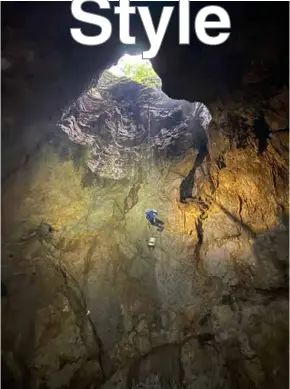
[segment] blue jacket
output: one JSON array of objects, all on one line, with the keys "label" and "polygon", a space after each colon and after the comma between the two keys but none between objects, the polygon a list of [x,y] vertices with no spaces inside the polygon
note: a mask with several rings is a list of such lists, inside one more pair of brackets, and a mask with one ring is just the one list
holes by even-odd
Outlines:
[{"label": "blue jacket", "polygon": [[159,213],[155,210],[153,209],[151,210],[146,210],[145,214],[146,216],[146,218],[151,224],[155,222],[155,218],[158,214]]}]

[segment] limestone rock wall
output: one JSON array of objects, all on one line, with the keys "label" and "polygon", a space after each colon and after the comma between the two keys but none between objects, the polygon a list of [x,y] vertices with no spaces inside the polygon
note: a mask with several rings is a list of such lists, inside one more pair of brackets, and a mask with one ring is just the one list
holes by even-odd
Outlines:
[{"label": "limestone rock wall", "polygon": [[[87,154],[77,147],[58,129],[52,131],[48,141],[44,140],[22,170],[9,177],[3,193],[3,222],[2,278],[8,292],[2,298],[2,344],[5,379],[16,388],[28,387],[56,389],[65,388],[260,388],[287,387],[288,381],[288,134],[277,131],[265,140],[257,137],[260,107],[232,101],[226,105],[210,106],[213,119],[208,131],[209,155],[195,171],[192,202],[180,203],[179,195],[180,185],[191,170],[198,152],[191,148],[181,155],[157,160],[154,166],[144,163],[143,169],[135,169],[130,177],[122,180],[113,180],[92,174],[87,168]],[[147,225],[144,215],[145,208],[156,207],[166,227],[161,234]],[[287,120],[287,110],[274,111],[282,120],[281,129]],[[153,251],[146,245],[151,236],[156,237],[156,246]],[[274,113],[270,108],[263,108],[265,118]]]}]

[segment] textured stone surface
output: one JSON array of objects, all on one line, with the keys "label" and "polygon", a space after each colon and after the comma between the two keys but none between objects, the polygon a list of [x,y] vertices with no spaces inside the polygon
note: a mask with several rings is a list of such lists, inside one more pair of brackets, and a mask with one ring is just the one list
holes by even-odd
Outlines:
[{"label": "textured stone surface", "polygon": [[171,99],[161,91],[159,87],[151,88],[145,85],[141,85],[124,78],[116,76],[108,70],[101,74],[99,79],[91,82],[87,91],[85,91],[71,107],[65,111],[59,124],[73,142],[87,147],[88,153],[87,163],[90,170],[102,177],[116,179],[122,179],[134,176],[134,172],[146,163],[150,166],[161,156],[180,155],[193,146],[197,148],[206,141],[206,130],[211,120],[211,115],[205,105],[197,102],[192,104],[183,100],[175,100]]},{"label": "textured stone surface", "polygon": [[[154,165],[140,175],[137,170],[131,180],[103,180],[95,177],[87,181],[86,153],[79,155],[72,143],[63,137],[52,139],[51,144],[43,144],[34,158],[20,175],[11,178],[3,195],[4,209],[3,279],[7,286],[4,308],[4,355],[7,360],[12,347],[18,362],[10,363],[12,371],[30,369],[30,380],[37,389],[43,383],[49,388],[122,387],[142,387],[233,388],[271,388],[275,385],[285,389],[288,381],[287,347],[288,341],[288,190],[287,186],[288,158],[284,133],[269,140],[264,154],[258,154],[258,140],[250,125],[244,147],[239,147],[230,119],[222,119],[229,129],[217,131],[218,116],[214,116],[209,131],[209,156],[195,172],[193,192],[195,196],[190,203],[179,203],[179,186],[192,167],[197,151],[189,150],[182,156],[160,160]],[[144,221],[144,210],[149,207],[157,208],[165,224],[164,232],[158,233]],[[146,244],[152,233],[156,238],[156,247],[152,252]],[[16,198],[20,199],[15,210]],[[68,150],[64,156],[60,150]]]},{"label": "textured stone surface", "polygon": [[[190,174],[198,155],[181,137],[182,153],[160,153],[152,166],[146,154],[139,171],[128,163],[130,173],[124,180],[113,180],[105,174],[101,177],[87,170],[90,158],[85,146],[102,141],[102,149],[117,145],[99,132],[106,127],[85,129],[80,123],[82,144],[74,144],[57,126],[61,108],[83,89],[83,82],[117,59],[114,50],[95,51],[89,62],[81,55],[67,56],[69,49],[61,45],[55,50],[46,42],[39,47],[27,43],[21,31],[8,37],[14,49],[6,45],[4,55],[12,66],[4,71],[3,128],[2,245],[2,282],[5,288],[2,298],[2,361],[3,387],[20,389],[31,387],[36,389],[59,388],[85,389],[106,388],[253,388],[257,389],[288,388],[288,313],[288,164],[288,89],[275,84],[278,78],[282,82],[281,48],[276,29],[267,24],[273,50],[263,51],[270,43],[261,27],[261,39],[250,50],[247,42],[252,42],[252,29],[244,28],[247,40],[234,40],[228,57],[224,51],[210,55],[190,49],[194,57],[180,56],[172,49],[172,34],[163,44],[161,57],[154,61],[166,89],[174,96],[196,101],[196,96],[207,96],[212,120],[208,130],[209,154],[194,171],[191,179],[193,197],[190,202],[180,203],[180,186]],[[119,89],[116,96],[126,122],[118,138],[126,143],[137,127],[131,112],[127,111]],[[166,226],[161,235],[148,226],[144,219],[144,210],[151,207],[157,208]],[[112,94],[98,103],[109,125],[109,115],[118,112],[107,107]],[[153,234],[156,238],[156,248],[151,252],[146,243]],[[179,128],[165,117],[166,128],[173,132]],[[242,85],[244,89],[228,95],[229,86]],[[57,23],[49,23],[53,32],[58,32]],[[164,136],[157,145],[166,144],[168,132]],[[72,107],[65,115],[77,117]],[[210,98],[218,92],[219,100]],[[44,56],[50,50],[51,60]]]}]

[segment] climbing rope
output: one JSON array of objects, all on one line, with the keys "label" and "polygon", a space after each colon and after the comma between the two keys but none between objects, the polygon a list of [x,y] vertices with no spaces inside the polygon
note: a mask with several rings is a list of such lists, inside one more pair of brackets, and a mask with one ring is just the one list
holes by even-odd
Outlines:
[{"label": "climbing rope", "polygon": [[153,159],[152,148],[151,133],[151,129],[150,112],[150,108],[148,105],[148,137],[149,153],[148,172],[148,177],[152,171]]},{"label": "climbing rope", "polygon": [[162,240],[162,236],[161,232],[163,231],[159,231],[160,235],[160,245],[161,259],[161,265],[163,268],[163,251]]},{"label": "climbing rope", "polygon": [[[151,175],[153,170],[154,164],[154,150],[153,148],[154,144],[153,139],[151,135],[151,114],[150,107],[149,105],[147,106],[148,110],[148,143],[149,149],[148,170],[148,180],[150,177],[150,173]],[[158,235],[158,231],[160,234],[160,242],[161,258],[161,262],[163,262],[163,253],[162,246],[161,231],[158,226],[157,231],[155,231],[151,226],[149,222],[148,224],[150,236],[149,242],[149,247],[154,248],[155,246],[155,242]],[[150,244],[151,240],[152,244]],[[153,257],[153,253],[152,251],[152,255]]]},{"label": "climbing rope", "polygon": [[[154,165],[154,151],[153,147],[154,145],[153,138],[151,135],[151,113],[150,106],[146,106],[148,107],[148,136],[149,154],[149,174],[151,173]],[[158,108],[154,108],[155,110]]]}]

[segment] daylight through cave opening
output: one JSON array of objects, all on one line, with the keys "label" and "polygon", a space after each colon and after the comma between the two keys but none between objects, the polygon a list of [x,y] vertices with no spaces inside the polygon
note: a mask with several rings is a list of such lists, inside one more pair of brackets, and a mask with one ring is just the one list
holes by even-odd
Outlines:
[{"label": "daylight through cave opening", "polygon": [[102,178],[117,180],[127,179],[131,180],[138,177],[147,181],[157,178],[157,169],[165,167],[191,149],[198,151],[192,163],[193,168],[180,184],[180,200],[185,201],[192,196],[195,171],[202,163],[207,153],[207,128],[211,120],[211,115],[207,107],[201,102],[192,102],[171,99],[162,90],[162,82],[160,78],[155,72],[150,61],[142,59],[141,55],[133,56],[126,54],[115,65],[103,71],[99,78],[92,79],[86,90],[79,97],[63,114],[59,124],[63,131],[68,135],[70,140],[87,148],[86,163],[91,172]]}]

